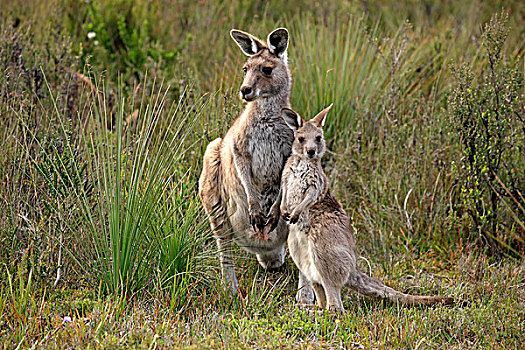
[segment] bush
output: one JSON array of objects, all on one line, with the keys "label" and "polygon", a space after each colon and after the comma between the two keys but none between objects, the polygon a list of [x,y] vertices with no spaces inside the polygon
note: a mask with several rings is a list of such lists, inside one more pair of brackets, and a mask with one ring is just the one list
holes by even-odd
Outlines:
[{"label": "bush", "polygon": [[453,67],[455,86],[449,99],[449,113],[461,143],[461,158],[455,166],[455,171],[460,187],[460,196],[463,209],[473,221],[474,231],[493,252],[515,252],[523,247],[523,240],[519,237],[525,233],[525,215],[524,182],[525,146],[525,119],[523,99],[523,76],[504,54],[504,44],[509,31],[506,25],[507,18],[505,14],[494,16],[484,29],[482,42],[488,66],[476,79],[467,63],[459,67]]},{"label": "bush", "polygon": [[163,11],[161,3],[125,0],[103,1],[87,1],[83,2],[64,0],[66,14],[64,24],[75,39],[76,43],[74,49],[84,65],[91,64],[98,72],[106,72],[111,81],[116,81],[119,76],[129,83],[136,84],[144,80],[144,74],[148,71],[154,71],[154,75],[160,79],[178,78],[178,67],[181,63],[179,57],[180,52],[188,43],[189,37],[178,46],[168,47],[162,44],[159,37],[163,33],[152,30],[159,15]]}]

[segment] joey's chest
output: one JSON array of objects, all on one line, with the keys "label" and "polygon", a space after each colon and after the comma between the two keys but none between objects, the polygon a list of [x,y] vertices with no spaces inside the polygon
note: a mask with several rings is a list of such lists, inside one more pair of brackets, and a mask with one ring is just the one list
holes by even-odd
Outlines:
[{"label": "joey's chest", "polygon": [[288,165],[287,166],[282,176],[286,176],[286,200],[288,204],[294,206],[301,202],[304,198],[308,189],[313,188],[322,193],[325,186],[325,178],[318,168],[318,166],[311,162],[305,161],[295,161]]}]

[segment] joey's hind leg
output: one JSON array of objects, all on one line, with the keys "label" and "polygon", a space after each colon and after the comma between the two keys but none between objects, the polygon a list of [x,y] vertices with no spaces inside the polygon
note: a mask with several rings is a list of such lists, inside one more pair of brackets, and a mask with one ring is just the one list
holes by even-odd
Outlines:
[{"label": "joey's hind leg", "polygon": [[329,312],[344,312],[344,309],[341,298],[341,287],[332,286],[324,284],[324,288],[325,292],[327,301],[327,305],[326,305]]},{"label": "joey's hind leg", "polygon": [[296,302],[300,304],[302,304],[309,305],[314,303],[314,293],[311,284],[303,273],[299,271],[299,275],[298,290],[296,296]]},{"label": "joey's hind leg", "polygon": [[326,297],[324,289],[322,285],[318,283],[312,283],[313,290],[314,290],[317,303],[318,307],[322,309],[326,308]]}]

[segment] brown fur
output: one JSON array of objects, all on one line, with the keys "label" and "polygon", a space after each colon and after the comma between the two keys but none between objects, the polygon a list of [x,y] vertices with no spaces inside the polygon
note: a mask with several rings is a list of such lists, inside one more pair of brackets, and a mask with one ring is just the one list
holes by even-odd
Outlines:
[{"label": "brown fur", "polygon": [[453,298],[418,296],[401,293],[366,275],[358,269],[356,247],[348,217],[340,204],[331,192],[328,180],[321,166],[321,159],[325,151],[325,146],[322,127],[330,106],[308,122],[304,122],[295,112],[289,109],[283,109],[283,118],[291,128],[295,130],[295,138],[291,154],[283,171],[280,209],[283,215],[291,224],[288,239],[289,250],[293,260],[300,270],[312,284],[319,307],[335,311],[344,311],[341,299],[341,288],[346,285],[367,296],[383,298],[409,305],[443,303],[451,303]]},{"label": "brown fur", "polygon": [[[234,241],[246,251],[255,254],[260,264],[265,268],[275,268],[283,265],[286,241],[288,234],[288,226],[280,217],[279,208],[272,206],[278,198],[282,170],[291,150],[293,134],[281,117],[280,112],[283,107],[289,107],[289,97],[291,85],[291,76],[287,63],[288,32],[281,28],[269,34],[267,44],[247,33],[232,29],[231,36],[248,57],[244,67],[245,75],[241,90],[241,97],[247,102],[246,107],[227,132],[224,138],[216,139],[208,145],[203,161],[203,168],[199,182],[199,195],[206,211],[219,248],[223,277],[226,288],[234,295],[237,291],[237,285],[230,242]],[[300,291],[298,298],[307,302],[313,302],[313,293],[308,286]],[[305,284],[304,276],[300,275],[300,285]]]}]

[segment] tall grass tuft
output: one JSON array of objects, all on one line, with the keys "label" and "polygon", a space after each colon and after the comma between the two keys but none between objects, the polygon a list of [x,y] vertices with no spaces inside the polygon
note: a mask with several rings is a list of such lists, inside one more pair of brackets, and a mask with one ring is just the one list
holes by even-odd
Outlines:
[{"label": "tall grass tuft", "polygon": [[389,37],[379,32],[379,21],[372,26],[368,25],[366,17],[352,16],[346,21],[330,21],[324,26],[317,26],[314,19],[304,15],[295,17],[289,21],[292,33],[293,43],[292,55],[290,59],[294,75],[293,104],[306,114],[312,114],[333,102],[335,107],[331,122],[327,127],[329,138],[342,142],[348,141],[360,124],[386,123],[397,124],[407,110],[407,102],[418,96],[430,96],[442,71],[444,47],[435,46],[436,39],[424,39],[423,43],[408,22],[401,26]]},{"label": "tall grass tuft", "polygon": [[[76,207],[67,209],[78,212],[78,220],[63,220],[64,225],[70,233],[68,242],[59,242],[71,255],[78,266],[93,283],[102,285],[107,292],[122,294],[132,293],[156,286],[184,288],[195,279],[193,275],[202,267],[198,260],[205,257],[203,246],[207,232],[196,198],[194,186],[187,181],[194,169],[184,167],[185,153],[191,149],[194,126],[208,103],[206,99],[192,98],[185,94],[170,106],[166,106],[167,87],[157,84],[151,89],[142,89],[142,96],[136,101],[136,93],[127,99],[119,84],[115,97],[117,101],[112,109],[102,91],[107,91],[102,84],[96,84],[95,97],[87,102],[84,138],[63,140],[67,154],[79,153],[83,156],[73,158],[57,157],[55,147],[48,151],[55,162],[48,165],[46,179],[53,179],[54,186],[68,189]],[[67,125],[61,124],[60,128],[66,131]],[[59,115],[61,111],[57,108],[55,112]]]}]

